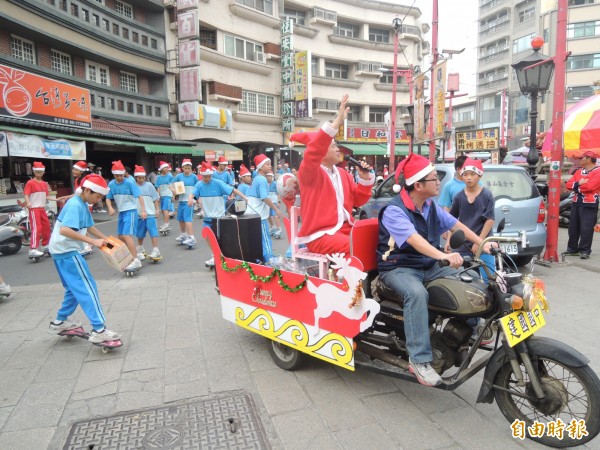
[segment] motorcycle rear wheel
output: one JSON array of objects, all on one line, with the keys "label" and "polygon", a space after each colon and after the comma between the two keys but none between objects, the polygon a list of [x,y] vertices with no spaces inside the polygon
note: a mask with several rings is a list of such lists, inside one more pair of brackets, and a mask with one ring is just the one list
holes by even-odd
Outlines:
[{"label": "motorcycle rear wheel", "polygon": [[[598,414],[600,407],[600,380],[593,370],[589,366],[573,367],[549,358],[532,356],[534,366],[537,358],[537,365],[543,388],[548,398],[555,401],[551,404],[533,403],[524,398],[512,395],[508,392],[495,389],[495,398],[499,408],[508,421],[512,423],[516,420],[523,420],[527,429],[536,421],[547,424],[558,419],[565,423],[564,435],[562,439],[555,436],[548,436],[547,431],[538,437],[531,436],[528,429],[527,434],[528,438],[551,447],[561,448],[582,445],[592,440],[600,431],[600,418]],[[494,383],[498,386],[525,394],[534,395],[524,365],[521,365],[527,387],[519,387],[509,362],[507,361],[497,374]],[[570,437],[567,428],[573,421],[584,420],[588,435],[577,439]]]},{"label": "motorcycle rear wheel", "polygon": [[21,239],[18,237],[13,237],[3,242],[0,246],[0,253],[7,256],[16,254],[21,249],[22,245]]},{"label": "motorcycle rear wheel", "polygon": [[277,366],[285,370],[290,371],[296,370],[302,366],[305,360],[305,354],[297,350],[273,340],[271,340],[269,344],[269,352],[271,357]]}]

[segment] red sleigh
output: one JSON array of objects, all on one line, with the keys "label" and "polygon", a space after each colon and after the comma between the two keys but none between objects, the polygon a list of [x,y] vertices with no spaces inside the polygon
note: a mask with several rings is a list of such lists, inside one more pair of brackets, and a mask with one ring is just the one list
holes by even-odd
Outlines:
[{"label": "red sleigh", "polygon": [[[208,242],[214,255],[216,278],[221,300],[223,318],[235,324],[283,345],[347,369],[354,370],[354,337],[369,327],[379,311],[379,304],[373,299],[365,298],[362,284],[367,272],[376,266],[375,248],[377,240],[377,219],[358,221],[351,234],[351,256],[330,255],[331,267],[337,271],[336,275],[343,278],[342,283],[225,257],[222,253],[214,233],[207,227],[203,229],[203,236]],[[287,221],[288,237],[292,234]]]}]

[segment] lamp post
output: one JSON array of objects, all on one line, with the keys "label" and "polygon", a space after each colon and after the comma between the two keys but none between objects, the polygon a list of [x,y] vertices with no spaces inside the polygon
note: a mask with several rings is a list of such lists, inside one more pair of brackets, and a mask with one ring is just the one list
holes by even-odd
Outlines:
[{"label": "lamp post", "polygon": [[549,87],[554,68],[554,61],[539,53],[539,52],[545,41],[539,36],[532,39],[531,44],[533,51],[531,54],[522,60],[512,65],[516,73],[521,93],[525,96],[531,98],[530,118],[531,122],[530,131],[530,149],[528,153],[527,160],[531,176],[535,177],[535,171],[539,158],[536,146],[537,122],[538,113],[537,108],[538,95],[547,91]]},{"label": "lamp post", "polygon": [[402,25],[402,21],[397,15],[392,22],[394,33],[394,44],[393,67],[392,101],[390,119],[390,125],[389,150],[390,156],[389,167],[389,171],[393,173],[395,166],[395,135],[397,111],[396,110],[397,75],[398,49],[398,40]]}]

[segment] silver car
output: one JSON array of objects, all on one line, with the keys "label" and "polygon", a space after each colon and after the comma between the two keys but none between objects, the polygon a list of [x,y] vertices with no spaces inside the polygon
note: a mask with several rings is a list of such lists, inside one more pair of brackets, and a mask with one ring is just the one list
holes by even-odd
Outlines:
[{"label": "silver car", "polygon": [[[484,186],[491,190],[495,199],[495,218],[497,223],[504,218],[505,226],[502,236],[518,236],[519,231],[526,230],[528,246],[524,249],[514,244],[507,245],[504,249],[514,260],[519,265],[528,264],[534,256],[542,255],[546,241],[545,206],[541,196],[525,169],[521,167],[506,165],[484,165],[485,171],[481,181]],[[356,212],[359,219],[378,217],[380,210],[397,194],[393,192],[394,177],[390,176],[374,187],[371,199]],[[453,164],[436,164],[436,169],[441,180],[440,193],[448,180],[451,180],[455,172]]]}]

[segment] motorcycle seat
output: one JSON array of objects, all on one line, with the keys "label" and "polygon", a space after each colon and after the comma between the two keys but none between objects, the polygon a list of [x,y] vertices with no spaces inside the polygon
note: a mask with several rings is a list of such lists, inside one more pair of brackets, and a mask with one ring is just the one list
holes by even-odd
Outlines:
[{"label": "motorcycle seat", "polygon": [[6,214],[0,214],[0,226],[4,226],[10,223],[11,219],[10,215]]},{"label": "motorcycle seat", "polygon": [[18,205],[8,205],[4,206],[0,206],[0,213],[11,213],[20,212],[22,209],[22,207]]}]

